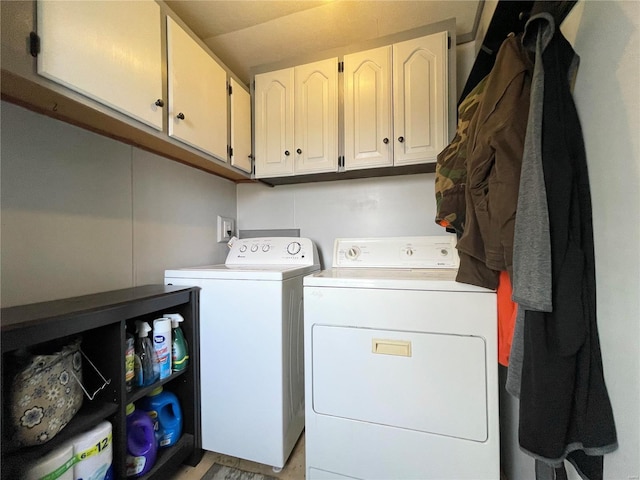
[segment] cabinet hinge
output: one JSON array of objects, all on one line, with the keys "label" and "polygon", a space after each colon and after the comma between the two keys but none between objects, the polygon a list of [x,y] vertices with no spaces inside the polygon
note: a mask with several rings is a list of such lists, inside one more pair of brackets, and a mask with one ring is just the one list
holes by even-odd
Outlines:
[{"label": "cabinet hinge", "polygon": [[30,32],[30,52],[31,56],[36,57],[40,52],[40,37],[34,32]]},{"label": "cabinet hinge", "polygon": [[230,84],[228,84],[228,94],[231,95],[232,95],[232,85]]},{"label": "cabinet hinge", "polygon": [[344,72],[344,62],[338,62],[338,72],[340,73]]},{"label": "cabinet hinge", "polygon": [[448,47],[446,48],[451,49],[451,38],[452,37],[448,36]]},{"label": "cabinet hinge", "polygon": [[231,147],[229,147],[229,156],[232,157],[233,157],[233,148]]}]

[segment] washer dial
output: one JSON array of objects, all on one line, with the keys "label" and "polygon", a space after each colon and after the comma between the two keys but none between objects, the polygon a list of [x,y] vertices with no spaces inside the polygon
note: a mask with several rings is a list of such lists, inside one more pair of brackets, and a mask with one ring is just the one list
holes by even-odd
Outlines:
[{"label": "washer dial", "polygon": [[299,253],[301,249],[301,244],[298,242],[292,242],[288,244],[287,248],[287,252],[291,255],[295,255]]},{"label": "washer dial", "polygon": [[359,256],[361,252],[360,248],[356,246],[352,246],[346,251],[346,255],[347,259],[352,260],[356,260]]}]

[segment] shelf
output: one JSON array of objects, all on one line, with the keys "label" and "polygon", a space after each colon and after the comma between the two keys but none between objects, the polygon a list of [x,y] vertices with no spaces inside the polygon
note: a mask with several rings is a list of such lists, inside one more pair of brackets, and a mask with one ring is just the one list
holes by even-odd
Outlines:
[{"label": "shelf", "polygon": [[[160,285],[148,285],[117,290],[109,292],[5,308],[0,311],[2,353],[69,335],[79,333],[124,319],[142,315],[174,306],[178,303],[187,303],[190,298],[189,288]],[[177,301],[168,294],[180,295],[184,298]]]},{"label": "shelf", "polygon": [[160,380],[149,386],[145,387],[134,387],[131,392],[127,392],[127,403],[131,403],[135,402],[143,397],[147,395],[156,388],[170,382],[183,374],[188,371],[188,368],[177,372],[172,373],[169,377]]},{"label": "shelf", "polygon": [[[81,335],[85,351],[91,355],[101,373],[112,382],[93,401],[83,400],[83,406],[65,428],[44,445],[9,449],[6,441],[2,442],[2,472],[0,478],[24,478],[23,472],[29,464],[54,450],[63,443],[92,428],[103,420],[109,420],[113,427],[113,462],[115,478],[125,478],[127,448],[126,425],[126,403],[138,400],[159,386],[169,384],[181,403],[183,424],[183,436],[174,447],[161,450],[156,467],[145,478],[166,478],[169,471],[176,468],[182,463],[196,465],[202,456],[200,417],[200,389],[196,380],[199,375],[199,287],[188,287],[157,285],[148,285],[41,303],[1,309],[2,371],[3,398],[7,396],[10,379],[5,362],[17,348],[40,346],[49,341],[63,339],[69,335]],[[174,311],[181,314],[185,320],[182,326],[185,337],[190,346],[189,367],[147,387],[135,389],[131,392],[125,392],[125,349],[124,340],[127,323],[138,320],[147,321],[167,311]],[[6,425],[7,408],[3,408],[2,422]]]},{"label": "shelf", "polygon": [[391,167],[382,167],[361,169],[327,173],[298,175],[281,177],[265,178],[257,179],[261,182],[272,187],[282,185],[331,181],[384,177],[388,176],[409,175],[424,173],[434,173],[436,166],[435,162],[421,164]]},{"label": "shelf", "polygon": [[2,473],[1,478],[19,478],[19,469],[38,458],[46,455],[59,446],[73,437],[90,429],[100,422],[107,419],[117,413],[119,409],[118,404],[100,403],[90,403],[85,397],[82,407],[65,428],[58,433],[55,437],[45,444],[29,447],[23,447],[19,449],[8,447],[6,441],[2,441]]},{"label": "shelf", "polygon": [[[192,434],[184,433],[176,444],[171,447],[158,450],[158,456],[153,468],[147,474],[141,478],[144,480],[156,479],[163,480],[167,478],[167,471],[173,471],[181,464],[188,460],[190,456],[194,454],[194,450],[195,440]],[[196,465],[200,458],[195,461]]]}]

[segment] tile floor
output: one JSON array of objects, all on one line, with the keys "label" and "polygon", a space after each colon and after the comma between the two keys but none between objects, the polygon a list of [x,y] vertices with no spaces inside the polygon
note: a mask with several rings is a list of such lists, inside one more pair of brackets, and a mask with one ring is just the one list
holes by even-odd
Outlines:
[{"label": "tile floor", "polygon": [[280,473],[273,472],[272,467],[242,459],[228,456],[212,452],[206,452],[202,459],[196,467],[183,466],[171,477],[167,480],[200,480],[202,476],[206,473],[213,463],[217,463],[250,472],[259,473],[271,476],[281,480],[305,480],[305,440],[303,432],[285,466]]},{"label": "tile floor", "polygon": [[[272,467],[241,459],[211,452],[205,452],[205,455],[196,467],[183,466],[171,477],[167,480],[200,480],[210,467],[215,463],[237,468],[241,470],[272,476],[280,480],[305,480],[305,438],[304,431],[294,448],[287,463],[281,472],[277,473],[273,472]],[[500,480],[507,480],[506,476],[501,472]]]}]

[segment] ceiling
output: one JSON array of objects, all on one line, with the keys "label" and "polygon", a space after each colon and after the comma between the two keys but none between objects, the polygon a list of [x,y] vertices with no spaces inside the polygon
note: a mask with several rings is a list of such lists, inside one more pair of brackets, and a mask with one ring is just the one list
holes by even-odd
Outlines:
[{"label": "ceiling", "polygon": [[455,17],[458,42],[472,39],[483,4],[483,0],[287,0],[166,0],[166,4],[176,13],[228,68],[236,74],[246,85],[249,81],[251,68],[330,49],[337,48],[397,33]]}]

